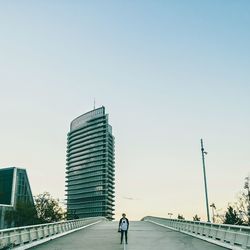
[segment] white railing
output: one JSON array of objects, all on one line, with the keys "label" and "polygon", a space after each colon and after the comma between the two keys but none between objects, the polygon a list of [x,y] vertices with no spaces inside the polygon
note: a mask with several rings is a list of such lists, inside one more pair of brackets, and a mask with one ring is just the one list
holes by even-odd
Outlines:
[{"label": "white railing", "polygon": [[188,221],[184,220],[170,219],[155,217],[147,216],[142,219],[143,221],[147,221],[155,224],[175,230],[195,237],[212,243],[218,245],[225,247],[229,249],[250,249],[250,227],[244,226],[239,226],[224,224],[218,224],[210,223],[195,221]]},{"label": "white railing", "polygon": [[36,245],[42,244],[47,241],[67,234],[106,220],[106,218],[102,217],[91,217],[93,218],[88,218],[73,220],[58,222],[54,223],[42,224],[29,226],[12,228],[8,229],[0,230],[0,249],[9,249],[13,248],[22,250],[30,248]]}]

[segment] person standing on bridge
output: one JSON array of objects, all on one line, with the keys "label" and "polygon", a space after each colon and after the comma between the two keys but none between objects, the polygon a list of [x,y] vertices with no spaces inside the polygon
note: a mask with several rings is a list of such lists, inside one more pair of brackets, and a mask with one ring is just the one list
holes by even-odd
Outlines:
[{"label": "person standing on bridge", "polygon": [[122,217],[119,222],[119,230],[121,233],[121,244],[122,244],[124,236],[125,234],[125,239],[127,245],[128,243],[128,237],[127,237],[129,226],[129,221],[126,217],[126,214],[124,213],[123,212]]}]

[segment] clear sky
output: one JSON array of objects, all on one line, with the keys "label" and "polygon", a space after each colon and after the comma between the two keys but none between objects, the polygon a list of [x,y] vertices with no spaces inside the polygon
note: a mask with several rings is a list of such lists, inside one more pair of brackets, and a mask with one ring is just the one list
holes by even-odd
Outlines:
[{"label": "clear sky", "polygon": [[205,219],[205,203],[200,148],[200,137],[204,139],[205,147],[208,152],[206,159],[210,203],[214,202],[218,208],[225,209],[228,203],[234,201],[236,193],[243,188],[244,178],[250,171],[250,59],[250,0],[188,0],[158,0],[96,1],[92,0],[80,1],[47,0],[41,1],[6,1],[0,1],[0,167],[15,166],[26,168],[29,176],[33,194],[49,191],[53,196],[63,199],[65,186],[66,142],[70,122],[76,117],[92,109],[94,97],[98,106],[104,105],[110,116],[110,120],[116,140],[116,219],[125,211],[130,219],[140,219],[146,215],[153,215],[167,217],[169,212],[174,213],[174,218],[179,213],[190,220],[195,213]]}]

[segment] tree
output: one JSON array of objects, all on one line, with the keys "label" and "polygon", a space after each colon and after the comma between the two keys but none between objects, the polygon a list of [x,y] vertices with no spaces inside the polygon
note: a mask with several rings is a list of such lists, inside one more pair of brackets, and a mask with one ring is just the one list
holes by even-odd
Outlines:
[{"label": "tree", "polygon": [[244,205],[245,203],[244,209],[245,207],[245,214],[247,218],[245,222],[246,222],[247,225],[250,225],[250,176],[246,177],[245,180],[244,188],[246,191],[246,193],[243,192],[242,194],[244,198],[245,202]]},{"label": "tree", "polygon": [[193,221],[200,221],[201,219],[202,218],[198,217],[197,213],[193,218]]},{"label": "tree", "polygon": [[225,224],[242,225],[243,223],[243,221],[239,216],[236,210],[231,206],[230,205],[227,209],[227,211],[225,215],[224,221],[224,225]]},{"label": "tree", "polygon": [[242,220],[244,225],[250,226],[250,177],[246,177],[245,180],[244,187],[245,191],[241,191],[238,193],[236,202],[234,202],[232,206],[235,210],[239,216],[241,220]]},{"label": "tree", "polygon": [[33,204],[27,203],[29,202],[18,201],[16,205],[15,209],[11,210],[7,210],[5,213],[5,220],[7,223],[9,227],[13,226],[17,227],[30,225],[38,223],[36,210]]},{"label": "tree", "polygon": [[5,212],[5,216],[4,218],[9,228],[10,227],[17,227],[45,223],[55,222],[64,219],[66,214],[63,209],[59,204],[59,200],[52,197],[47,191],[42,194],[40,194],[35,197],[35,205],[22,201],[18,201],[14,209],[10,209]]},{"label": "tree", "polygon": [[245,225],[250,225],[249,219],[248,202],[248,198],[244,192],[239,192],[237,196],[237,198],[236,202],[234,202],[232,206],[237,212],[239,214]]},{"label": "tree", "polygon": [[185,217],[184,219],[183,215],[178,214],[178,215],[177,219],[181,220],[185,220]]},{"label": "tree", "polygon": [[37,212],[37,215],[39,223],[49,223],[59,221],[65,218],[66,214],[63,208],[60,206],[59,201],[58,199],[54,199],[48,192],[43,192],[45,193],[40,194],[35,197],[35,204]]}]

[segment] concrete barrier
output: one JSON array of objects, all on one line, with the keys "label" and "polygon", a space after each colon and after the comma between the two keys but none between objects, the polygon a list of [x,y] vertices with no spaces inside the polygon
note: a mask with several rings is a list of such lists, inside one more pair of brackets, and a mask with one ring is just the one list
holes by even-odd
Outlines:
[{"label": "concrete barrier", "polygon": [[1,230],[0,231],[0,249],[9,249],[13,248],[17,250],[22,250],[30,248],[48,241],[65,235],[84,228],[106,220],[106,218],[102,217],[91,217],[93,218],[88,218],[58,222],[46,224],[42,224],[23,227],[19,227]]},{"label": "concrete barrier", "polygon": [[194,221],[171,219],[148,216],[142,219],[143,221],[147,221],[167,228],[187,234],[206,241],[226,248],[235,250],[244,249],[250,249],[250,227],[244,226],[239,226],[224,224],[218,224]]}]

